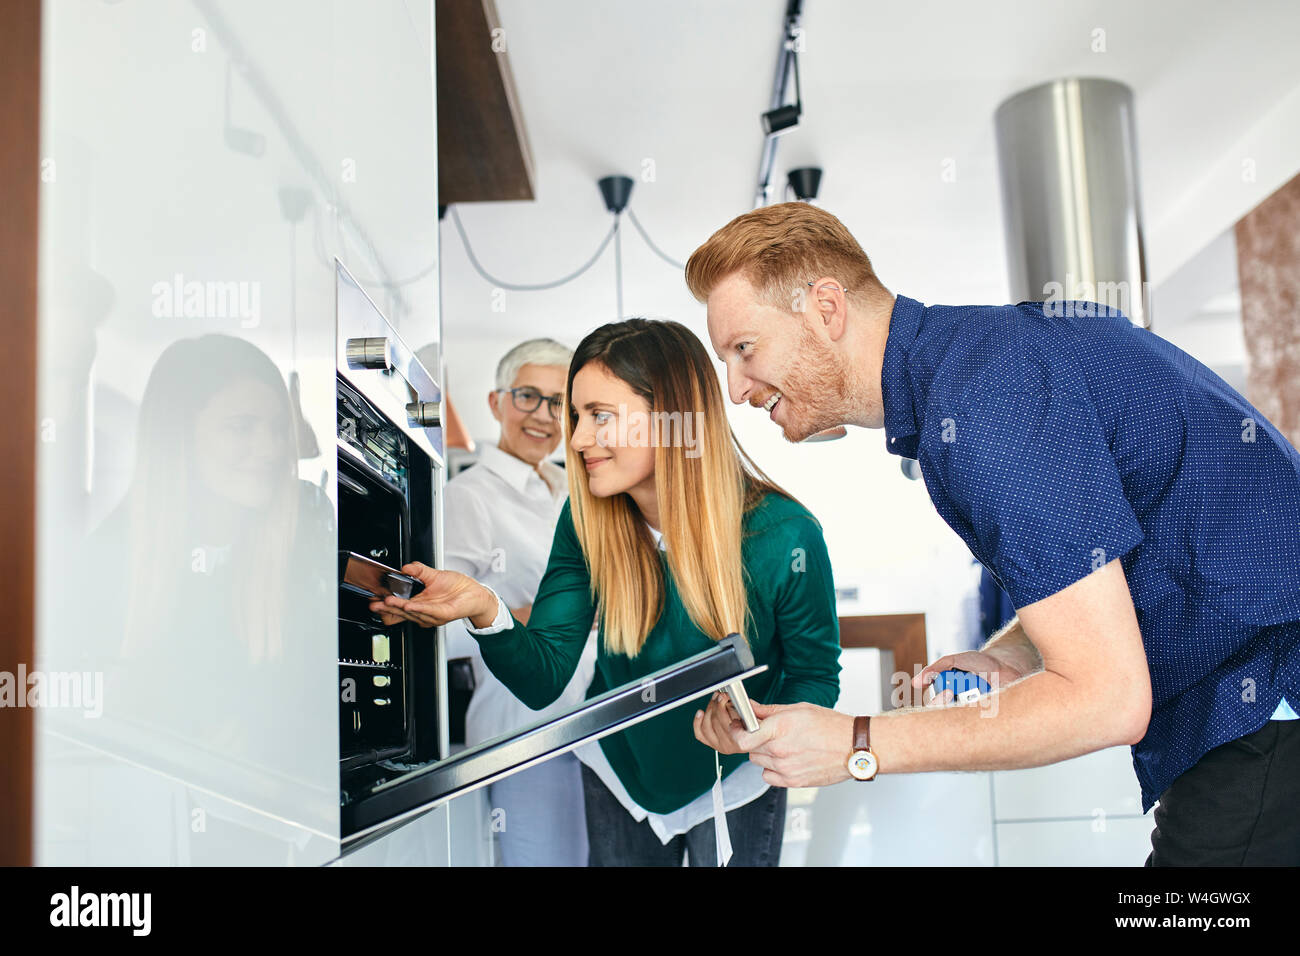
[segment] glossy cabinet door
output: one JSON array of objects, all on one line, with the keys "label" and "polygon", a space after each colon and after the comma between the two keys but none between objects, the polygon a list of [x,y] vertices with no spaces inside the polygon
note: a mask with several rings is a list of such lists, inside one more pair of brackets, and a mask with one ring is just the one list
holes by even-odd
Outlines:
[{"label": "glossy cabinet door", "polygon": [[336,641],[335,259],[342,262],[435,374],[441,376],[432,0],[194,0],[170,3],[86,4],[49,0],[44,6],[40,279],[37,653],[27,680],[36,714],[36,862],[43,864],[321,864],[340,856]]}]

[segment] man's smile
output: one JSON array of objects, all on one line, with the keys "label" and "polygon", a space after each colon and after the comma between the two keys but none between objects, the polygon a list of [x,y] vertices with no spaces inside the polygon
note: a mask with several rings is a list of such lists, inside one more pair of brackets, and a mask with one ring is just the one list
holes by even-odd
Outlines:
[{"label": "man's smile", "polygon": [[774,418],[774,411],[776,406],[784,397],[782,393],[778,390],[774,390],[761,402],[755,401],[750,403],[755,407],[763,409],[769,413],[769,416]]}]

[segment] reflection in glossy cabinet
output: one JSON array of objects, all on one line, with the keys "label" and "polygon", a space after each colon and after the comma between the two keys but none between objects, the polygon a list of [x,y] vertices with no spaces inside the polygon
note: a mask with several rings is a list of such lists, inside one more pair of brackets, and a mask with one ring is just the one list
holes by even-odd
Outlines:
[{"label": "reflection in glossy cabinet", "polygon": [[37,659],[30,665],[47,687],[37,714],[36,861],[43,864],[322,864],[339,856],[336,564],[337,485],[334,258],[343,262],[413,347],[438,353],[437,227],[431,0],[229,2],[46,5],[43,56],[40,332]]}]

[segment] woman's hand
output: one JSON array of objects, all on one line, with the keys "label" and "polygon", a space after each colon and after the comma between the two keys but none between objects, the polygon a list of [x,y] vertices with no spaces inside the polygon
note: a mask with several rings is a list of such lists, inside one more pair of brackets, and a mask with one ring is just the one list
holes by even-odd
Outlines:
[{"label": "woman's hand", "polygon": [[733,727],[743,731],[743,725],[731,704],[728,694],[723,690],[714,693],[706,710],[696,712],[694,720],[694,730],[697,740],[722,754],[732,754],[742,752],[732,738],[731,731]]},{"label": "woman's hand", "polygon": [[374,601],[368,607],[377,613],[386,625],[393,625],[405,619],[424,627],[437,627],[461,618],[469,618],[472,625],[479,628],[490,626],[497,614],[497,600],[491,591],[471,578],[458,572],[434,570],[416,561],[401,567],[401,572],[421,581],[425,588],[413,598],[405,599],[390,594],[382,601]]}]

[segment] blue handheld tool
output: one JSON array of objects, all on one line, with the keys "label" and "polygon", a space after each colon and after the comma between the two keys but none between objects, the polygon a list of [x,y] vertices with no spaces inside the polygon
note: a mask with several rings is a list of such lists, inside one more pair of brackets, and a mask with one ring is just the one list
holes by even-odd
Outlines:
[{"label": "blue handheld tool", "polygon": [[935,695],[940,695],[946,690],[952,690],[956,700],[965,703],[991,691],[991,685],[977,674],[958,669],[949,669],[936,674],[931,686]]}]

